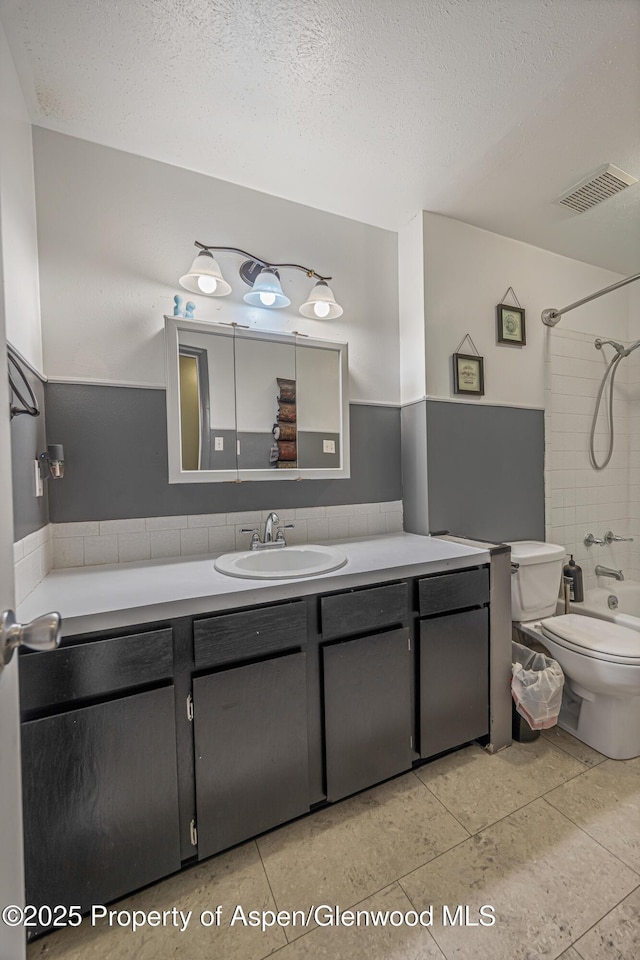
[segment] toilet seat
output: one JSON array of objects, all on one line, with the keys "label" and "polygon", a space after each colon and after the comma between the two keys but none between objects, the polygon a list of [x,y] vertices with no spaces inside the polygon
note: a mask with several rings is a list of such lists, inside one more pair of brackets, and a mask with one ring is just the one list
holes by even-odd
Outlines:
[{"label": "toilet seat", "polygon": [[567,614],[542,620],[540,626],[544,636],[567,649],[592,659],[622,664],[627,664],[640,666],[640,632],[604,620],[573,614]]}]

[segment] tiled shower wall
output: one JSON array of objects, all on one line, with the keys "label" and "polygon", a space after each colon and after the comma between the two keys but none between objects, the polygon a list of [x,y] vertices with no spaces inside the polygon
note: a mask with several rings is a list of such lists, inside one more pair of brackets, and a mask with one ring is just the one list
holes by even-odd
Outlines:
[{"label": "tiled shower wall", "polygon": [[[545,474],[546,540],[564,545],[582,567],[587,588],[597,586],[594,568],[598,564],[622,570],[627,579],[640,580],[640,349],[621,361],[616,374],[614,394],[614,452],[608,467],[598,471],[590,464],[589,441],[597,394],[608,363],[614,354],[609,345],[599,352],[594,345],[595,337],[560,328],[549,331],[546,345]],[[595,455],[601,463],[608,449],[608,384],[595,432]],[[636,542],[586,547],[583,541],[588,532],[602,539],[607,529],[623,537],[634,536]]]}]

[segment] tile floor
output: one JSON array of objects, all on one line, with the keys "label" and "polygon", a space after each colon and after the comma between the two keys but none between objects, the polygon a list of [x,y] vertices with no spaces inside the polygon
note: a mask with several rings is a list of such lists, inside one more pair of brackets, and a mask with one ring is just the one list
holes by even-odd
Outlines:
[{"label": "tile floor", "polygon": [[[193,911],[185,933],[172,925],[163,928],[93,927],[86,918],[81,927],[56,932],[28,946],[28,960],[205,960],[259,960],[270,955],[282,960],[438,960],[638,960],[640,956],[640,759],[624,762],[610,761],[556,728],[529,744],[518,744],[492,757],[475,744],[370,790],[283,827],[113,905],[120,911]],[[359,925],[326,926],[328,911],[316,917],[322,924],[258,927],[230,924],[237,904],[247,911],[304,911],[324,905],[359,911]],[[458,904],[468,908],[469,925],[443,923],[444,904],[455,919]],[[495,925],[479,925],[481,906],[494,907]],[[372,926],[376,910],[400,925]],[[199,915],[212,922],[217,905],[222,907],[220,925],[202,926]],[[424,925],[416,924],[417,913],[433,906],[433,916],[423,913]]]}]

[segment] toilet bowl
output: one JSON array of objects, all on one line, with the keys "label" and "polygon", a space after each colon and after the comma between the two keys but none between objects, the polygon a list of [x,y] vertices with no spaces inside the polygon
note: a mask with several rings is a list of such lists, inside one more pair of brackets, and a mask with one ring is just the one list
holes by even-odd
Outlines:
[{"label": "toilet bowl", "polygon": [[565,687],[558,725],[609,758],[623,760],[640,756],[640,633],[613,623],[573,614],[543,619],[540,623],[522,625],[524,632],[541,640],[551,655],[561,666],[565,675]]},{"label": "toilet bowl", "polygon": [[521,632],[542,643],[562,668],[565,678],[562,705],[557,725],[609,758],[623,760],[640,756],[640,633],[612,622],[574,614],[553,616],[560,583],[563,547],[531,541],[510,543],[512,550],[512,621]]}]

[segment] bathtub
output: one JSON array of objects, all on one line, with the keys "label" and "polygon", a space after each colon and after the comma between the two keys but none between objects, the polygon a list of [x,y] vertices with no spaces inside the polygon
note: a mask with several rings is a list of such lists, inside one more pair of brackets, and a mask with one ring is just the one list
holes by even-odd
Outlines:
[{"label": "bathtub", "polygon": [[[577,603],[572,601],[570,607],[571,612],[610,621],[640,632],[640,583],[633,581],[617,581],[613,580],[607,580],[607,586],[594,588],[585,592],[585,602]],[[564,601],[558,601],[557,614],[564,614]]]}]

